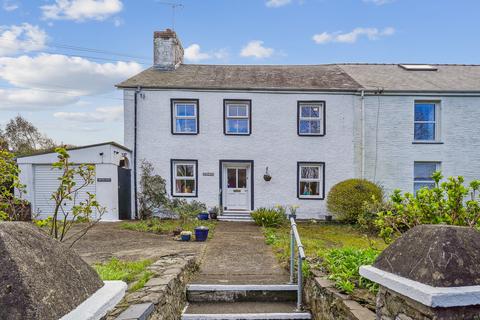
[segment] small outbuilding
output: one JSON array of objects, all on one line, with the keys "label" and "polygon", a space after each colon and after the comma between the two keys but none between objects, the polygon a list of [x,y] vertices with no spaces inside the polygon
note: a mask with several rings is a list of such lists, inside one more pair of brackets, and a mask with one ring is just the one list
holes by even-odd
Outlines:
[{"label": "small outbuilding", "polygon": [[[82,190],[76,196],[76,202],[87,199],[89,193],[93,193],[101,206],[106,208],[106,212],[102,215],[102,220],[109,221],[132,219],[132,205],[133,201],[131,189],[132,181],[130,158],[131,160],[131,150],[114,142],[107,142],[98,144],[69,148],[70,162],[75,165],[88,164],[95,166],[95,182]],[[51,198],[52,193],[56,191],[59,185],[59,178],[62,172],[51,165],[58,160],[56,152],[48,152],[18,158],[17,162],[21,170],[20,181],[26,185],[26,192],[25,199],[31,203],[32,215],[42,219],[52,215],[54,210],[54,202]],[[66,207],[74,205],[72,203],[65,203]],[[77,177],[79,184],[81,178]]]}]

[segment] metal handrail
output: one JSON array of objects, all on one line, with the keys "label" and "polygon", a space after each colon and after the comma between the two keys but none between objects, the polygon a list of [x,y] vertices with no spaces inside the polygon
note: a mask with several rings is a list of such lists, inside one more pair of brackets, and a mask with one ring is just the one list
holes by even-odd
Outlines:
[{"label": "metal handrail", "polygon": [[306,258],[304,248],[301,241],[297,228],[297,226],[294,215],[290,215],[290,224],[291,228],[290,233],[290,283],[293,284],[295,279],[294,280],[295,257],[295,247],[297,247],[298,256],[297,263],[298,263],[297,268],[297,310],[301,311],[302,305],[303,277],[302,270],[303,261]]}]

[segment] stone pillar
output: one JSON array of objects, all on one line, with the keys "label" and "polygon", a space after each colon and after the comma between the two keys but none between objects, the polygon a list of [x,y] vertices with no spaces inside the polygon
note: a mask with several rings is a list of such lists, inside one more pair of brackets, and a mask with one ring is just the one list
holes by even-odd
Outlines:
[{"label": "stone pillar", "polygon": [[473,228],[439,225],[421,225],[410,230],[383,251],[372,266],[362,266],[359,273],[364,277],[379,284],[380,288],[377,296],[376,317],[380,320],[449,320],[457,319],[472,320],[480,318],[480,233]]}]

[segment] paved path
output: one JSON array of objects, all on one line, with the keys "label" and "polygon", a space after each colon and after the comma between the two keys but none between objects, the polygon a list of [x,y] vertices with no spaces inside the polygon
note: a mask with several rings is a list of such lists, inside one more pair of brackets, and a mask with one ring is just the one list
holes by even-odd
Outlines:
[{"label": "paved path", "polygon": [[289,279],[287,272],[278,263],[270,247],[265,244],[264,237],[259,227],[252,223],[232,222],[220,222],[215,229],[215,233],[213,239],[207,242],[206,250],[201,264],[200,271],[197,277],[191,283],[216,284],[278,284],[287,283]]}]

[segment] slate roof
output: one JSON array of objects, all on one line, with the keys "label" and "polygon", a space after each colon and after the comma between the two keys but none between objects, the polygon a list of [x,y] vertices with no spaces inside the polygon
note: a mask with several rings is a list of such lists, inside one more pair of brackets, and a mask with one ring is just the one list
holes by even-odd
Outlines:
[{"label": "slate roof", "polygon": [[179,89],[260,90],[330,91],[337,91],[378,90],[397,92],[480,92],[480,65],[434,65],[438,71],[411,71],[403,69],[397,64],[336,64],[314,65],[205,65],[183,64],[174,71],[162,71],[152,68],[146,70],[117,85],[120,88],[135,88],[139,86],[146,88]]},{"label": "slate roof", "polygon": [[339,67],[335,65],[220,65],[195,65],[183,64],[173,71],[162,71],[150,68],[117,85],[120,88],[135,87],[140,86],[146,88],[172,88],[195,89],[230,89],[253,90],[322,90],[355,91],[361,86]]},{"label": "slate roof", "polygon": [[414,91],[437,92],[480,92],[480,65],[444,65],[432,64],[438,71],[413,71],[405,70],[397,64],[345,64],[339,66],[365,89],[370,90],[374,90],[380,88],[386,91]]}]

